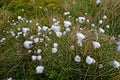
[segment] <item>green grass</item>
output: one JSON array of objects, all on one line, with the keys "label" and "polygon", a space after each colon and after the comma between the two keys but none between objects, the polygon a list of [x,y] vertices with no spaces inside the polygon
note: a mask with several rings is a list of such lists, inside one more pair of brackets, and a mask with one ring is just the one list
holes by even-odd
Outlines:
[{"label": "green grass", "polygon": [[[116,36],[120,34],[120,27],[119,29],[120,23],[120,14],[119,5],[120,1],[116,1],[112,0],[104,1],[98,6],[96,5],[95,0],[41,0],[12,0],[8,5],[4,2],[1,6],[0,11],[0,40],[5,37],[7,39],[3,42],[4,43],[0,42],[0,80],[5,80],[10,77],[11,77],[16,80],[119,80],[120,76],[120,69],[115,68],[111,66],[110,67],[110,62],[114,60],[116,60],[120,62],[120,55],[118,51],[117,52],[117,47],[116,42],[120,41],[120,39]],[[40,26],[47,26],[50,28],[53,24],[52,19],[55,18],[60,22],[61,29],[62,33],[65,29],[64,26],[63,21],[66,20],[70,21],[72,24],[70,27],[71,31],[66,34],[66,35],[61,37],[61,38],[56,37],[54,31],[50,31],[53,33],[50,36],[49,32],[41,31],[41,35],[37,35],[37,28],[36,23],[39,23]],[[44,42],[38,43],[34,43],[30,49],[33,52],[29,53],[28,52],[29,49],[24,48],[23,42],[26,40],[30,40],[30,36],[34,36],[40,38],[44,38]],[[26,27],[27,27],[31,29],[31,30],[27,36],[28,37],[23,37],[22,35],[18,38],[17,39],[11,35],[10,30],[14,31],[15,34],[19,33],[18,32],[17,28],[21,28]],[[76,36],[76,32],[80,32],[82,33],[87,37],[83,41],[83,46],[79,47],[76,42],[77,40]],[[40,55],[35,52],[38,48],[42,49],[42,53],[39,54],[43,57],[40,61],[32,61],[31,56],[34,55]],[[77,22],[76,23],[76,18],[80,16],[84,16],[91,21],[89,22],[91,23],[87,23],[81,24]],[[95,59],[97,63],[89,65],[85,62],[86,56],[89,56],[88,55]],[[96,40],[101,43],[101,47],[98,49],[94,49],[92,43],[95,39]],[[44,70],[42,74],[37,74],[35,68],[40,65],[44,66]],[[53,43],[58,43],[58,49],[57,53],[53,54],[51,50],[52,48]],[[105,15],[107,15],[107,20],[104,21],[102,25],[98,25],[98,21]],[[26,21],[22,21],[17,19],[18,16],[22,16],[26,20],[31,20],[34,22],[30,23],[26,23]],[[78,54],[81,58],[81,62],[78,63],[74,61],[74,57]],[[63,16],[64,11],[69,11],[70,13],[71,19],[67,16]],[[99,27],[101,27],[105,30],[104,34],[99,33],[98,31]],[[75,46],[75,50],[71,50],[70,48],[71,44]],[[99,69],[98,67],[99,63],[103,65],[103,68]],[[43,35],[47,36],[52,40],[48,41],[47,38],[43,37]],[[98,26],[94,27],[96,28],[91,27],[92,22],[93,23]],[[96,39],[95,32],[98,32],[98,37],[100,38]],[[108,30],[105,26],[110,24],[110,28]],[[14,25],[10,25],[14,23],[13,20],[18,24]],[[82,32],[78,28],[83,28]],[[112,39],[113,36],[115,36],[115,39]],[[85,13],[89,13],[86,16]],[[47,44],[47,46],[44,45]],[[8,31],[9,33],[6,32]]]}]

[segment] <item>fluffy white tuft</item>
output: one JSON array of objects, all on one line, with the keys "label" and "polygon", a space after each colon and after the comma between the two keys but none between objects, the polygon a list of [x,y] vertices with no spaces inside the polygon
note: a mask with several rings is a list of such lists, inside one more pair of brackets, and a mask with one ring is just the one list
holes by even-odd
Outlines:
[{"label": "fluffy white tuft", "polygon": [[74,59],[76,63],[77,62],[80,62],[81,61],[81,57],[78,55],[76,55]]},{"label": "fluffy white tuft", "polygon": [[81,33],[76,33],[77,39],[81,41],[81,40],[85,39],[85,35],[84,35]]},{"label": "fluffy white tuft", "polygon": [[99,48],[101,47],[99,46],[101,46],[99,42],[93,41],[93,43],[94,49]]},{"label": "fluffy white tuft", "polygon": [[104,22],[101,20],[100,19],[98,23],[101,24]]},{"label": "fluffy white tuft", "polygon": [[53,47],[56,48],[58,47],[58,43],[53,43]]},{"label": "fluffy white tuft", "polygon": [[91,64],[95,63],[96,61],[92,58],[89,56],[87,56],[86,59],[86,63],[90,65]]},{"label": "fluffy white tuft", "polygon": [[12,77],[10,77],[6,80],[12,80]]},{"label": "fluffy white tuft", "polygon": [[110,65],[111,65],[115,68],[120,68],[120,63],[118,61],[114,60],[115,61],[111,61]]},{"label": "fluffy white tuft", "polygon": [[31,47],[33,43],[33,41],[26,41],[23,43],[25,48],[31,48]]},{"label": "fluffy white tuft", "polygon": [[52,48],[52,53],[57,53],[57,48]]},{"label": "fluffy white tuft", "polygon": [[42,66],[37,66],[36,69],[36,73],[43,73],[44,67]]},{"label": "fluffy white tuft", "polygon": [[99,32],[101,33],[105,33],[104,29],[103,28],[99,28]]},{"label": "fluffy white tuft", "polygon": [[39,54],[43,51],[41,49],[37,49],[37,54]]},{"label": "fluffy white tuft", "polygon": [[85,21],[85,17],[78,17],[78,22],[80,23],[84,23]]},{"label": "fluffy white tuft", "polygon": [[37,60],[41,60],[42,58],[43,57],[39,55],[38,57],[37,55]]},{"label": "fluffy white tuft", "polygon": [[32,61],[34,61],[38,58],[36,57],[38,56],[32,55],[31,59],[32,57]]},{"label": "fluffy white tuft", "polygon": [[67,29],[70,25],[71,27],[71,22],[69,21],[64,21],[64,25]]}]

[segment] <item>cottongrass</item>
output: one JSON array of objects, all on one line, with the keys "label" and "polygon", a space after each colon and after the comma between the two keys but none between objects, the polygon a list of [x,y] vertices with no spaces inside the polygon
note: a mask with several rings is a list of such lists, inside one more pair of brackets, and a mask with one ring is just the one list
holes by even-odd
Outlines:
[{"label": "cottongrass", "polygon": [[100,33],[105,33],[105,30],[104,29],[100,27],[99,30]]},{"label": "cottongrass", "polygon": [[29,47],[30,49],[33,43],[33,41],[26,41],[22,44],[24,44],[24,47],[29,49]]},{"label": "cottongrass", "polygon": [[81,61],[81,57],[78,55],[76,55],[74,59],[75,62],[80,62]]},{"label": "cottongrass", "polygon": [[44,69],[44,66],[38,66],[37,65],[36,70],[37,75],[39,73],[43,73]]},{"label": "cottongrass", "polygon": [[120,68],[120,62],[119,62],[115,60],[113,61],[111,61],[110,65],[111,65],[115,68]]},{"label": "cottongrass", "polygon": [[57,53],[58,49],[57,51],[57,48],[52,48],[52,53]]},{"label": "cottongrass", "polygon": [[86,59],[86,63],[90,65],[90,64],[94,64],[96,62],[95,59],[94,59],[89,56],[87,56]]},{"label": "cottongrass", "polygon": [[40,54],[42,51],[42,49],[37,49],[37,54]]},{"label": "cottongrass", "polygon": [[12,77],[10,77],[6,80],[13,80]]},{"label": "cottongrass", "polygon": [[92,42],[93,44],[94,49],[99,48],[101,47],[100,43],[95,41]]}]

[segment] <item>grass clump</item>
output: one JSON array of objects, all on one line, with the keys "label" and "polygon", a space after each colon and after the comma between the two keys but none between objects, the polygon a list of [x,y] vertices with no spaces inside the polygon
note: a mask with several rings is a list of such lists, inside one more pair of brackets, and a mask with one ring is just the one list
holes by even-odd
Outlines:
[{"label": "grass clump", "polygon": [[[0,17],[2,19],[1,22],[0,33],[3,35],[0,35],[0,80],[7,79],[11,78],[17,80],[54,80],[52,79],[59,80],[98,80],[96,79],[103,80],[119,80],[120,70],[119,71],[120,65],[119,48],[120,44],[119,43],[120,39],[114,35],[120,34],[118,28],[114,26],[119,25],[119,11],[117,3],[113,1],[115,0],[102,1],[98,6],[94,0],[86,0],[88,1],[80,0],[62,0],[64,1],[56,0],[43,0],[45,1],[39,0],[12,0],[8,5],[0,9],[1,12]],[[112,4],[113,8],[109,8],[108,4],[114,3],[113,2],[117,4]],[[111,12],[107,12],[108,10],[112,11],[117,14],[115,16]],[[7,16],[7,19],[2,17],[3,15]],[[107,24],[111,27],[106,27]]]}]

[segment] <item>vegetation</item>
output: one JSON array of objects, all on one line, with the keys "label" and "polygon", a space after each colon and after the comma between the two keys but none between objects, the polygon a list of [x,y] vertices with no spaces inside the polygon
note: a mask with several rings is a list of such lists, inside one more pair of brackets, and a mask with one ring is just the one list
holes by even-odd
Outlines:
[{"label": "vegetation", "polygon": [[[5,79],[11,80],[10,77],[14,80],[119,80],[120,78],[120,42],[120,13],[120,0],[101,0],[100,4],[96,4],[96,0],[2,0],[0,3],[0,61],[0,80],[7,80]],[[38,65],[44,67],[43,70],[37,69]],[[25,44],[25,41],[29,41],[34,42],[31,44]],[[92,57],[87,62],[86,60],[88,56]],[[98,42],[97,46],[92,42]],[[93,60],[91,64],[87,63],[91,60]],[[51,28],[54,26],[61,29]],[[77,33],[80,33],[80,36],[77,36]],[[38,58],[39,55],[43,58]],[[56,43],[57,47],[53,44]],[[80,41],[80,43],[76,42]]]}]

